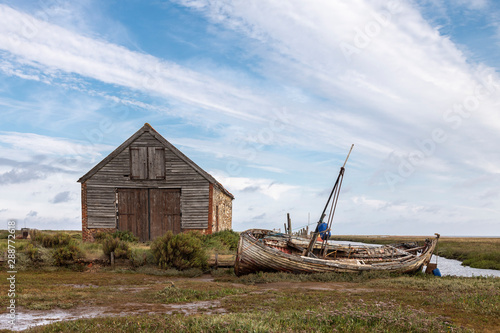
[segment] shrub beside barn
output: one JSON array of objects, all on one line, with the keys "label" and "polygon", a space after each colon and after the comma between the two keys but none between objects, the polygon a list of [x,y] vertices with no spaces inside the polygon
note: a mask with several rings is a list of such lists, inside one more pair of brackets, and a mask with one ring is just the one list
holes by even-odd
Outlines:
[{"label": "shrub beside barn", "polygon": [[153,240],[170,230],[175,234],[185,231],[196,230],[207,234],[232,228],[232,205],[233,195],[208,173],[202,169],[164,138],[148,124],[146,124],[87,173],[78,180],[81,184],[82,210],[82,236],[84,241],[93,241],[93,236],[96,232],[121,230],[133,232],[141,241]]}]

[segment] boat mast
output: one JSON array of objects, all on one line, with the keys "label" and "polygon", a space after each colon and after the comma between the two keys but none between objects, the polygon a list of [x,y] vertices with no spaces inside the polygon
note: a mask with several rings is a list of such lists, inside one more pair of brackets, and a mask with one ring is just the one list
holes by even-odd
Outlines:
[{"label": "boat mast", "polygon": [[[320,218],[317,224],[315,231],[313,232],[311,240],[304,254],[304,255],[309,256],[314,256],[312,250],[319,234],[318,227],[322,223],[325,216],[326,211],[331,200],[338,187],[342,180],[346,164],[352,150],[355,144],[352,144],[348,154],[344,163],[340,170],[339,174],[322,213]],[[333,221],[333,216],[331,216],[329,222]],[[338,198],[338,192],[336,196],[334,200]],[[327,233],[330,230],[326,230]],[[335,205],[336,208],[336,202]]]}]

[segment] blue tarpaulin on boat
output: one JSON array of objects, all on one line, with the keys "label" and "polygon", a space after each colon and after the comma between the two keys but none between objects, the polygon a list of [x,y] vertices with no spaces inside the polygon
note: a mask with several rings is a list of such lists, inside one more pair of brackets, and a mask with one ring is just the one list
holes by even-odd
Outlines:
[{"label": "blue tarpaulin on boat", "polygon": [[329,231],[326,232],[326,231],[328,228],[328,227],[327,223],[323,222],[318,227],[318,231],[320,232],[320,236],[322,240],[326,240],[327,239],[331,236],[331,232]]}]

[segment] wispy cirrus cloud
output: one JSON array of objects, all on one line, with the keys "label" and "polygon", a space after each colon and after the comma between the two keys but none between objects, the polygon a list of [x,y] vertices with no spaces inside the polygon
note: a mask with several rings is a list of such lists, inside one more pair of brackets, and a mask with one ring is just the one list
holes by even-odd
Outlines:
[{"label": "wispy cirrus cloud", "polygon": [[[131,51],[124,47],[101,40],[83,36],[16,10],[5,5],[0,5],[0,48],[16,56],[16,60],[31,68],[40,69],[44,72],[63,73],[71,73],[95,79],[107,83],[145,91],[162,96],[169,96],[176,100],[208,110],[215,110],[231,116],[256,120],[260,117],[250,112],[248,104],[245,112],[241,111],[241,101],[251,101],[254,105],[266,103],[258,96],[229,84],[215,80],[210,77],[168,61],[156,58],[147,54]],[[230,106],[240,104],[240,108],[236,109]]]}]

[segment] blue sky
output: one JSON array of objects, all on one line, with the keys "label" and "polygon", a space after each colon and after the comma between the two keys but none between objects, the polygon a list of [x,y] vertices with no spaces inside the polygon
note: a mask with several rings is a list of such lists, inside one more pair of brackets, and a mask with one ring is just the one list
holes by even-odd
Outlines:
[{"label": "blue sky", "polygon": [[281,228],[289,211],[295,228],[317,221],[351,144],[356,144],[347,165],[333,232],[339,234],[447,235],[500,236],[500,77],[500,4],[495,1],[366,1],[257,1],[178,0],[174,1],[0,1],[0,220],[17,219],[22,226],[44,229],[77,229],[81,228],[80,189],[76,180],[147,122],[232,192],[236,198],[233,204],[233,229]]}]

